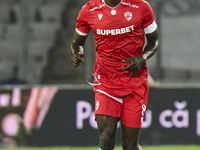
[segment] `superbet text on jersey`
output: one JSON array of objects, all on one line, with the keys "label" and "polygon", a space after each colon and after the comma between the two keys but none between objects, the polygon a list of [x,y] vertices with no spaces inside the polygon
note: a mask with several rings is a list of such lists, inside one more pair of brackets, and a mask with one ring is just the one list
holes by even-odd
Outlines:
[{"label": "superbet text on jersey", "polygon": [[157,26],[154,20],[154,15],[151,7],[146,1],[140,0],[123,0],[115,7],[111,7],[106,4],[103,0],[91,0],[84,5],[80,11],[77,19],[76,30],[77,33],[83,36],[87,36],[91,28],[94,32],[94,36],[96,43],[96,61],[94,69],[95,77],[96,77],[95,82],[97,84],[105,87],[118,88],[134,88],[139,86],[144,83],[147,79],[148,74],[146,62],[143,66],[137,73],[131,73],[125,70],[121,69],[129,64],[121,61],[132,57],[137,56],[143,53],[143,48],[145,40],[144,33],[147,34],[151,33],[156,30]]}]

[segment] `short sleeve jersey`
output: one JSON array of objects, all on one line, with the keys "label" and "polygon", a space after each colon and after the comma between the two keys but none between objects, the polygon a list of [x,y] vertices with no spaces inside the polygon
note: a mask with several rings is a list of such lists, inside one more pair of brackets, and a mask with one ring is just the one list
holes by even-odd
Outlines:
[{"label": "short sleeve jersey", "polygon": [[132,57],[137,56],[143,53],[143,49],[145,41],[144,33],[150,33],[154,31],[157,27],[154,20],[154,15],[152,9],[149,4],[145,1],[141,0],[123,0],[115,7],[111,7],[106,4],[103,0],[91,0],[84,5],[80,11],[77,19],[76,30],[77,33],[83,36],[86,36],[90,30],[93,30],[96,44],[96,60],[94,69],[96,88],[98,89],[111,88],[115,94],[115,90],[120,90],[124,89],[125,91],[138,87],[146,81],[148,76],[148,72],[146,62],[139,71],[135,73],[131,73],[121,69],[130,64],[121,61]]}]

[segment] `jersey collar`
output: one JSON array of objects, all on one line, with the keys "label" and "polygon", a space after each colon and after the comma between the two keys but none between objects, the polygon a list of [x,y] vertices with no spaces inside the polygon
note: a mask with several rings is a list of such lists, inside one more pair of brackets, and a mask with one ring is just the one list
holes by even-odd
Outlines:
[{"label": "jersey collar", "polygon": [[121,0],[119,4],[117,6],[113,7],[110,6],[105,3],[105,1],[106,0],[101,0],[103,1],[101,2],[106,4],[105,5],[111,8],[115,8],[120,5],[123,0]]},{"label": "jersey collar", "polygon": [[[104,3],[104,0],[102,0],[102,3]],[[121,1],[122,1],[123,0],[121,0]]]}]

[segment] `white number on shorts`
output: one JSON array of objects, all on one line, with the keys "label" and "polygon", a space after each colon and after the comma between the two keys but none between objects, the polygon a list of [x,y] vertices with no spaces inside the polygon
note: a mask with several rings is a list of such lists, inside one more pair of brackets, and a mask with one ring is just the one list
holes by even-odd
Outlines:
[{"label": "white number on shorts", "polygon": [[143,117],[141,119],[141,123],[142,123],[144,118],[144,114],[146,110],[146,107],[143,103],[142,108],[142,115]]}]

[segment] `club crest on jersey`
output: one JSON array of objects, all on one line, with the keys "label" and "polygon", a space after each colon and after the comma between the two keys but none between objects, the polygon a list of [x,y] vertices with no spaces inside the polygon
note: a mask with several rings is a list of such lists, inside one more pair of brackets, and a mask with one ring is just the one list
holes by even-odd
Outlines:
[{"label": "club crest on jersey", "polygon": [[132,12],[125,12],[124,15],[125,19],[129,21],[130,20],[132,19]]}]

